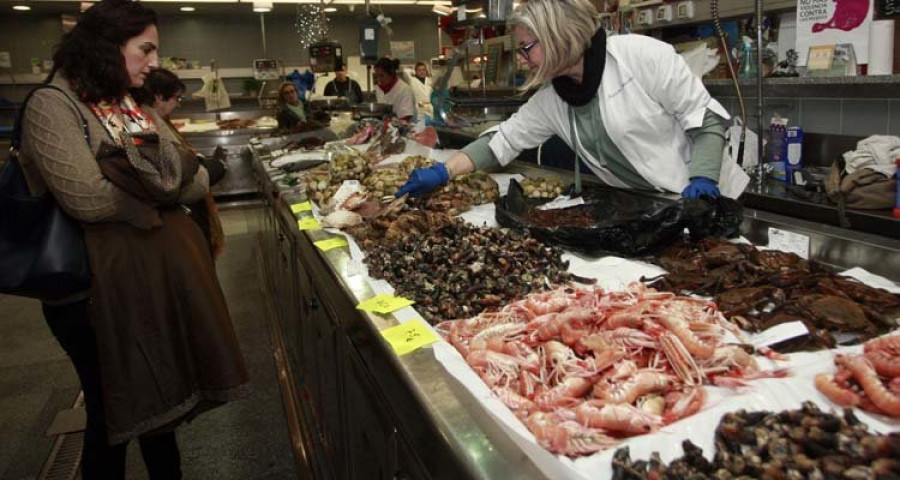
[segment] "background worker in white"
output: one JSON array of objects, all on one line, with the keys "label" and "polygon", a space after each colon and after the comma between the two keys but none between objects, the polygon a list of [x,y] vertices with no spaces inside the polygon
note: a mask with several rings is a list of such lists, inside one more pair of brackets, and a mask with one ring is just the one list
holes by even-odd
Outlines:
[{"label": "background worker in white", "polygon": [[[506,165],[526,149],[536,147],[556,134],[574,150],[596,176],[608,185],[621,188],[675,192],[685,197],[718,196],[721,171],[737,176],[744,175],[725,154],[725,121],[729,116],[722,106],[709,95],[698,78],[691,73],[683,59],[667,44],[641,35],[606,36],[597,19],[597,11],[589,0],[528,0],[520,5],[508,19],[518,43],[519,60],[532,71],[527,87],[542,86],[518,112],[449,159],[447,163],[413,171],[407,183],[397,193],[417,195],[431,191],[455,176],[497,164]],[[732,198],[740,194],[741,186],[724,193]],[[723,170],[723,158],[733,165]]]},{"label": "background worker in white", "polygon": [[394,115],[400,119],[414,122],[417,116],[416,100],[413,92],[407,84],[399,79],[397,74],[400,64],[399,60],[382,57],[376,62],[373,72],[373,79],[376,84],[376,102],[392,105]]}]

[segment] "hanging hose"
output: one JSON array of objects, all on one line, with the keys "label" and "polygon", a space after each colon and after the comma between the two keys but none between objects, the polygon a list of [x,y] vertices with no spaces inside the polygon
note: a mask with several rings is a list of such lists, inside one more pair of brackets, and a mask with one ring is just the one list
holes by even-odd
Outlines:
[{"label": "hanging hose", "polygon": [[[737,74],[734,67],[731,57],[730,50],[727,45],[726,36],[721,24],[718,8],[718,0],[711,0],[710,5],[710,11],[713,21],[714,27],[718,36],[725,55],[726,64],[736,92],[739,104],[740,116],[742,122],[739,147],[736,159],[738,165],[742,166],[747,125],[744,101]],[[757,154],[761,155],[762,151]]]}]

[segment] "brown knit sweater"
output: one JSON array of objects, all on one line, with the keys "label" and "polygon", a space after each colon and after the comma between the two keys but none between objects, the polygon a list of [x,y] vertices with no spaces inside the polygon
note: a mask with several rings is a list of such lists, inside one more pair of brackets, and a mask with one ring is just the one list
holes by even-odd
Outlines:
[{"label": "brown knit sweater", "polygon": [[[52,89],[43,89],[35,93],[29,101],[25,110],[19,159],[33,194],[43,194],[48,188],[64,210],[77,220],[88,223],[122,221],[145,230],[161,225],[155,206],[144,203],[115,186],[102,175],[95,157],[102,141],[113,143],[108,133],[86,105],[79,101],[64,78],[58,76],[50,83],[60,88],[76,103],[78,109],[87,121],[90,138],[90,148],[84,139],[82,123],[73,103],[60,92]],[[200,168],[192,183],[182,191],[178,203],[191,203],[202,199],[208,190],[208,173]],[[151,116],[163,141],[175,141],[174,136],[165,123],[151,108],[145,111]]]}]

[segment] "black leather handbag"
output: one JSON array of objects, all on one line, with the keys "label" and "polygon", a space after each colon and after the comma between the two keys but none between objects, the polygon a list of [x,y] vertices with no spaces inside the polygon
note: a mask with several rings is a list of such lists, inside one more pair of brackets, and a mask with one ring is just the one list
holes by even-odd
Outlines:
[{"label": "black leather handbag", "polygon": [[[9,158],[0,173],[0,293],[44,299],[60,298],[88,289],[91,283],[91,276],[83,232],[78,223],[62,210],[50,192],[37,196],[31,195],[23,172],[17,158],[25,106],[33,93],[42,88],[60,89],[50,85],[42,85],[31,91],[26,97],[16,118]],[[81,116],[85,139],[90,143],[87,121]]]}]

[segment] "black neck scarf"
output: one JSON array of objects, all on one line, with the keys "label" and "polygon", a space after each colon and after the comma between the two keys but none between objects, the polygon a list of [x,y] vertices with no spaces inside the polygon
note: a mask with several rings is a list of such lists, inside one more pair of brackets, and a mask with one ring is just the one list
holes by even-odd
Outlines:
[{"label": "black neck scarf", "polygon": [[576,83],[574,79],[568,76],[560,76],[553,79],[552,84],[557,94],[568,104],[576,107],[585,105],[596,96],[602,77],[605,65],[606,49],[606,31],[600,27],[591,40],[591,44],[586,50],[583,57],[583,77],[581,83]]}]

